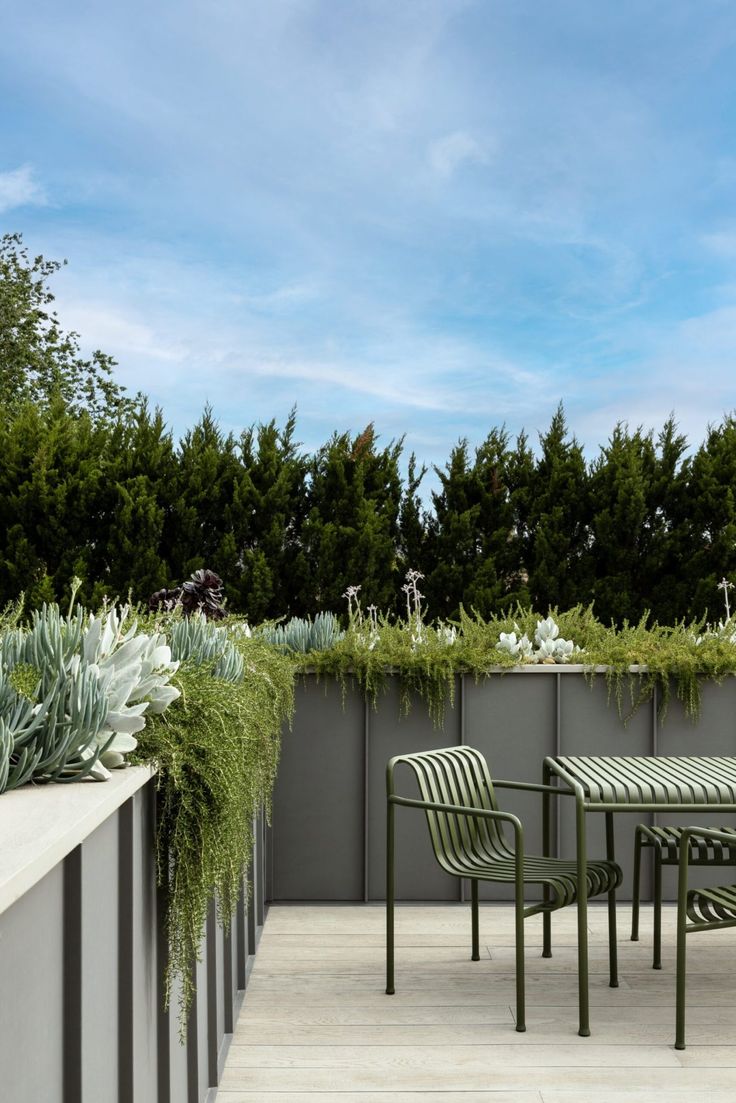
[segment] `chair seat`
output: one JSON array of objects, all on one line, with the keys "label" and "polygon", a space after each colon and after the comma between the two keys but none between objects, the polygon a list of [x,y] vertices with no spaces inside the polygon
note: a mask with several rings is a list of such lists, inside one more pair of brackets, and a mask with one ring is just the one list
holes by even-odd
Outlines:
[{"label": "chair seat", "polygon": [[[690,859],[691,864],[732,863],[736,864],[736,829],[729,826],[720,829],[733,834],[733,842],[694,837],[690,841]],[[639,825],[643,845],[661,847],[663,864],[677,864],[679,861],[681,838],[684,828],[670,826],[660,827],[645,825]]]},{"label": "chair seat", "polygon": [[736,924],[736,885],[731,885],[692,890],[688,892],[687,901],[687,916],[694,923],[732,921]]},{"label": "chair seat", "polygon": [[[574,903],[577,898],[577,865],[575,860],[567,860],[541,856],[524,855],[524,882],[545,885],[550,888],[554,896],[553,909]],[[497,883],[513,883],[515,879],[515,862],[513,854],[509,853],[488,855],[486,861],[482,855],[456,854],[451,861],[447,855],[440,863],[448,872],[457,876]],[[587,862],[587,896],[592,897],[606,893],[620,885],[622,878],[620,867],[615,863],[601,860]]]}]

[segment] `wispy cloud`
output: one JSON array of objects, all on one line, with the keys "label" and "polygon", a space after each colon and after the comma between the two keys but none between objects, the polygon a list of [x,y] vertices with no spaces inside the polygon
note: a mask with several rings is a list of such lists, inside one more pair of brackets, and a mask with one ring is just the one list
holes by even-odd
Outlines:
[{"label": "wispy cloud", "polygon": [[32,166],[25,164],[11,171],[0,172],[0,213],[30,205],[41,206],[46,205],[47,199],[44,189],[35,178]]},{"label": "wispy cloud", "polygon": [[489,157],[487,148],[482,145],[470,134],[463,130],[457,130],[431,142],[428,151],[429,163],[434,173],[442,179],[449,179],[465,163],[487,164]]}]

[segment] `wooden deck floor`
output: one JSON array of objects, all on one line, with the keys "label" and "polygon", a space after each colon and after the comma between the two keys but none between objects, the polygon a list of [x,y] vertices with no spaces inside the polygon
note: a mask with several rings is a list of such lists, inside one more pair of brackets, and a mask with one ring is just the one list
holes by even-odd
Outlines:
[{"label": "wooden deck floor", "polygon": [[388,998],[383,992],[384,914],[380,906],[315,907],[271,907],[216,1103],[451,1103],[736,1103],[736,930],[712,932],[689,937],[688,1049],[678,1054],[674,1049],[674,913],[670,907],[664,918],[663,971],[650,969],[651,913],[644,908],[641,943],[628,942],[629,909],[619,908],[620,988],[607,987],[606,909],[591,906],[591,1038],[581,1039],[576,1032],[575,912],[569,908],[553,917],[554,958],[541,959],[541,919],[527,921],[527,1033],[514,1031],[513,916],[508,906],[486,906],[481,909],[481,962],[469,961],[469,907],[404,907],[397,910],[397,995]]}]

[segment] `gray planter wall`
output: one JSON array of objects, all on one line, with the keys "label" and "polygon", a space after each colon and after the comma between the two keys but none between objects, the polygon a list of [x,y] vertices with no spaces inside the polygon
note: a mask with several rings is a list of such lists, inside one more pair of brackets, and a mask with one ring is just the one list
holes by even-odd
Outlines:
[{"label": "gray planter wall", "polygon": [[[543,757],[562,754],[736,755],[736,679],[702,685],[702,714],[697,726],[689,721],[673,695],[664,725],[656,719],[656,702],[644,704],[625,727],[600,675],[591,686],[579,669],[540,667],[493,675],[477,684],[472,677],[456,677],[455,707],[446,710],[443,730],[434,730],[423,701],[416,700],[408,716],[400,718],[398,678],[392,678],[375,711],[366,704],[358,688],[349,688],[344,698],[338,682],[308,675],[298,684],[293,730],[284,734],[268,847],[267,890],[271,901],[377,901],[385,897],[385,766],[391,755],[464,743],[484,752],[494,777],[541,782]],[[396,808],[397,896],[408,901],[456,901],[464,898],[467,886],[443,872],[432,857],[423,813]],[[520,815],[524,824],[528,853],[541,852],[541,801],[538,795],[499,791],[501,806]],[[630,898],[634,825],[654,817],[623,813],[615,817],[617,857],[626,875],[620,899]],[[559,854],[575,855],[573,802],[561,797],[556,839]],[[588,853],[604,855],[604,817],[588,815]],[[508,899],[513,894],[506,886],[480,886],[484,899]],[[674,870],[665,874],[665,893],[674,899]],[[721,823],[724,816],[697,816],[700,823]],[[643,888],[646,896],[651,889],[649,866],[644,869]],[[406,770],[403,793],[417,795]],[[709,872],[693,870],[692,876],[707,883]],[[684,823],[688,816],[670,816],[665,822]]]},{"label": "gray planter wall", "polygon": [[[262,822],[257,823],[249,907],[246,883],[228,936],[216,922],[215,901],[211,903],[201,961],[196,967],[197,990],[184,1046],[179,1042],[176,992],[170,1013],[163,1010],[163,976],[167,943],[159,922],[162,902],[156,884],[154,841],[156,789],[155,779],[136,792],[0,916],[0,1099],[21,1103],[204,1103],[218,1082],[264,921],[264,834]],[[44,791],[30,795],[42,800]]]}]

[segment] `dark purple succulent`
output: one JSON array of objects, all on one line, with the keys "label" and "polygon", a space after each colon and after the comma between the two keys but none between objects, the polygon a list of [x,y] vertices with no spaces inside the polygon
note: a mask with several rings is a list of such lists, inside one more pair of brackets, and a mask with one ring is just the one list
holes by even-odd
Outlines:
[{"label": "dark purple succulent", "polygon": [[180,586],[171,589],[163,588],[151,594],[148,600],[148,607],[149,611],[154,612],[162,611],[169,612],[173,610],[181,601],[182,590]]},{"label": "dark purple succulent", "polygon": [[207,569],[202,569],[194,572],[189,580],[183,584],[181,600],[185,614],[189,615],[198,610],[209,619],[222,619],[226,615],[222,606],[223,590],[223,581],[216,573]]},{"label": "dark purple succulent", "polygon": [[226,614],[222,605],[223,593],[223,580],[214,572],[207,569],[201,569],[194,572],[189,579],[181,586],[169,589],[164,588],[152,594],[148,602],[149,611],[171,611],[180,604],[186,617],[198,611],[207,619],[216,620],[223,619]]}]

